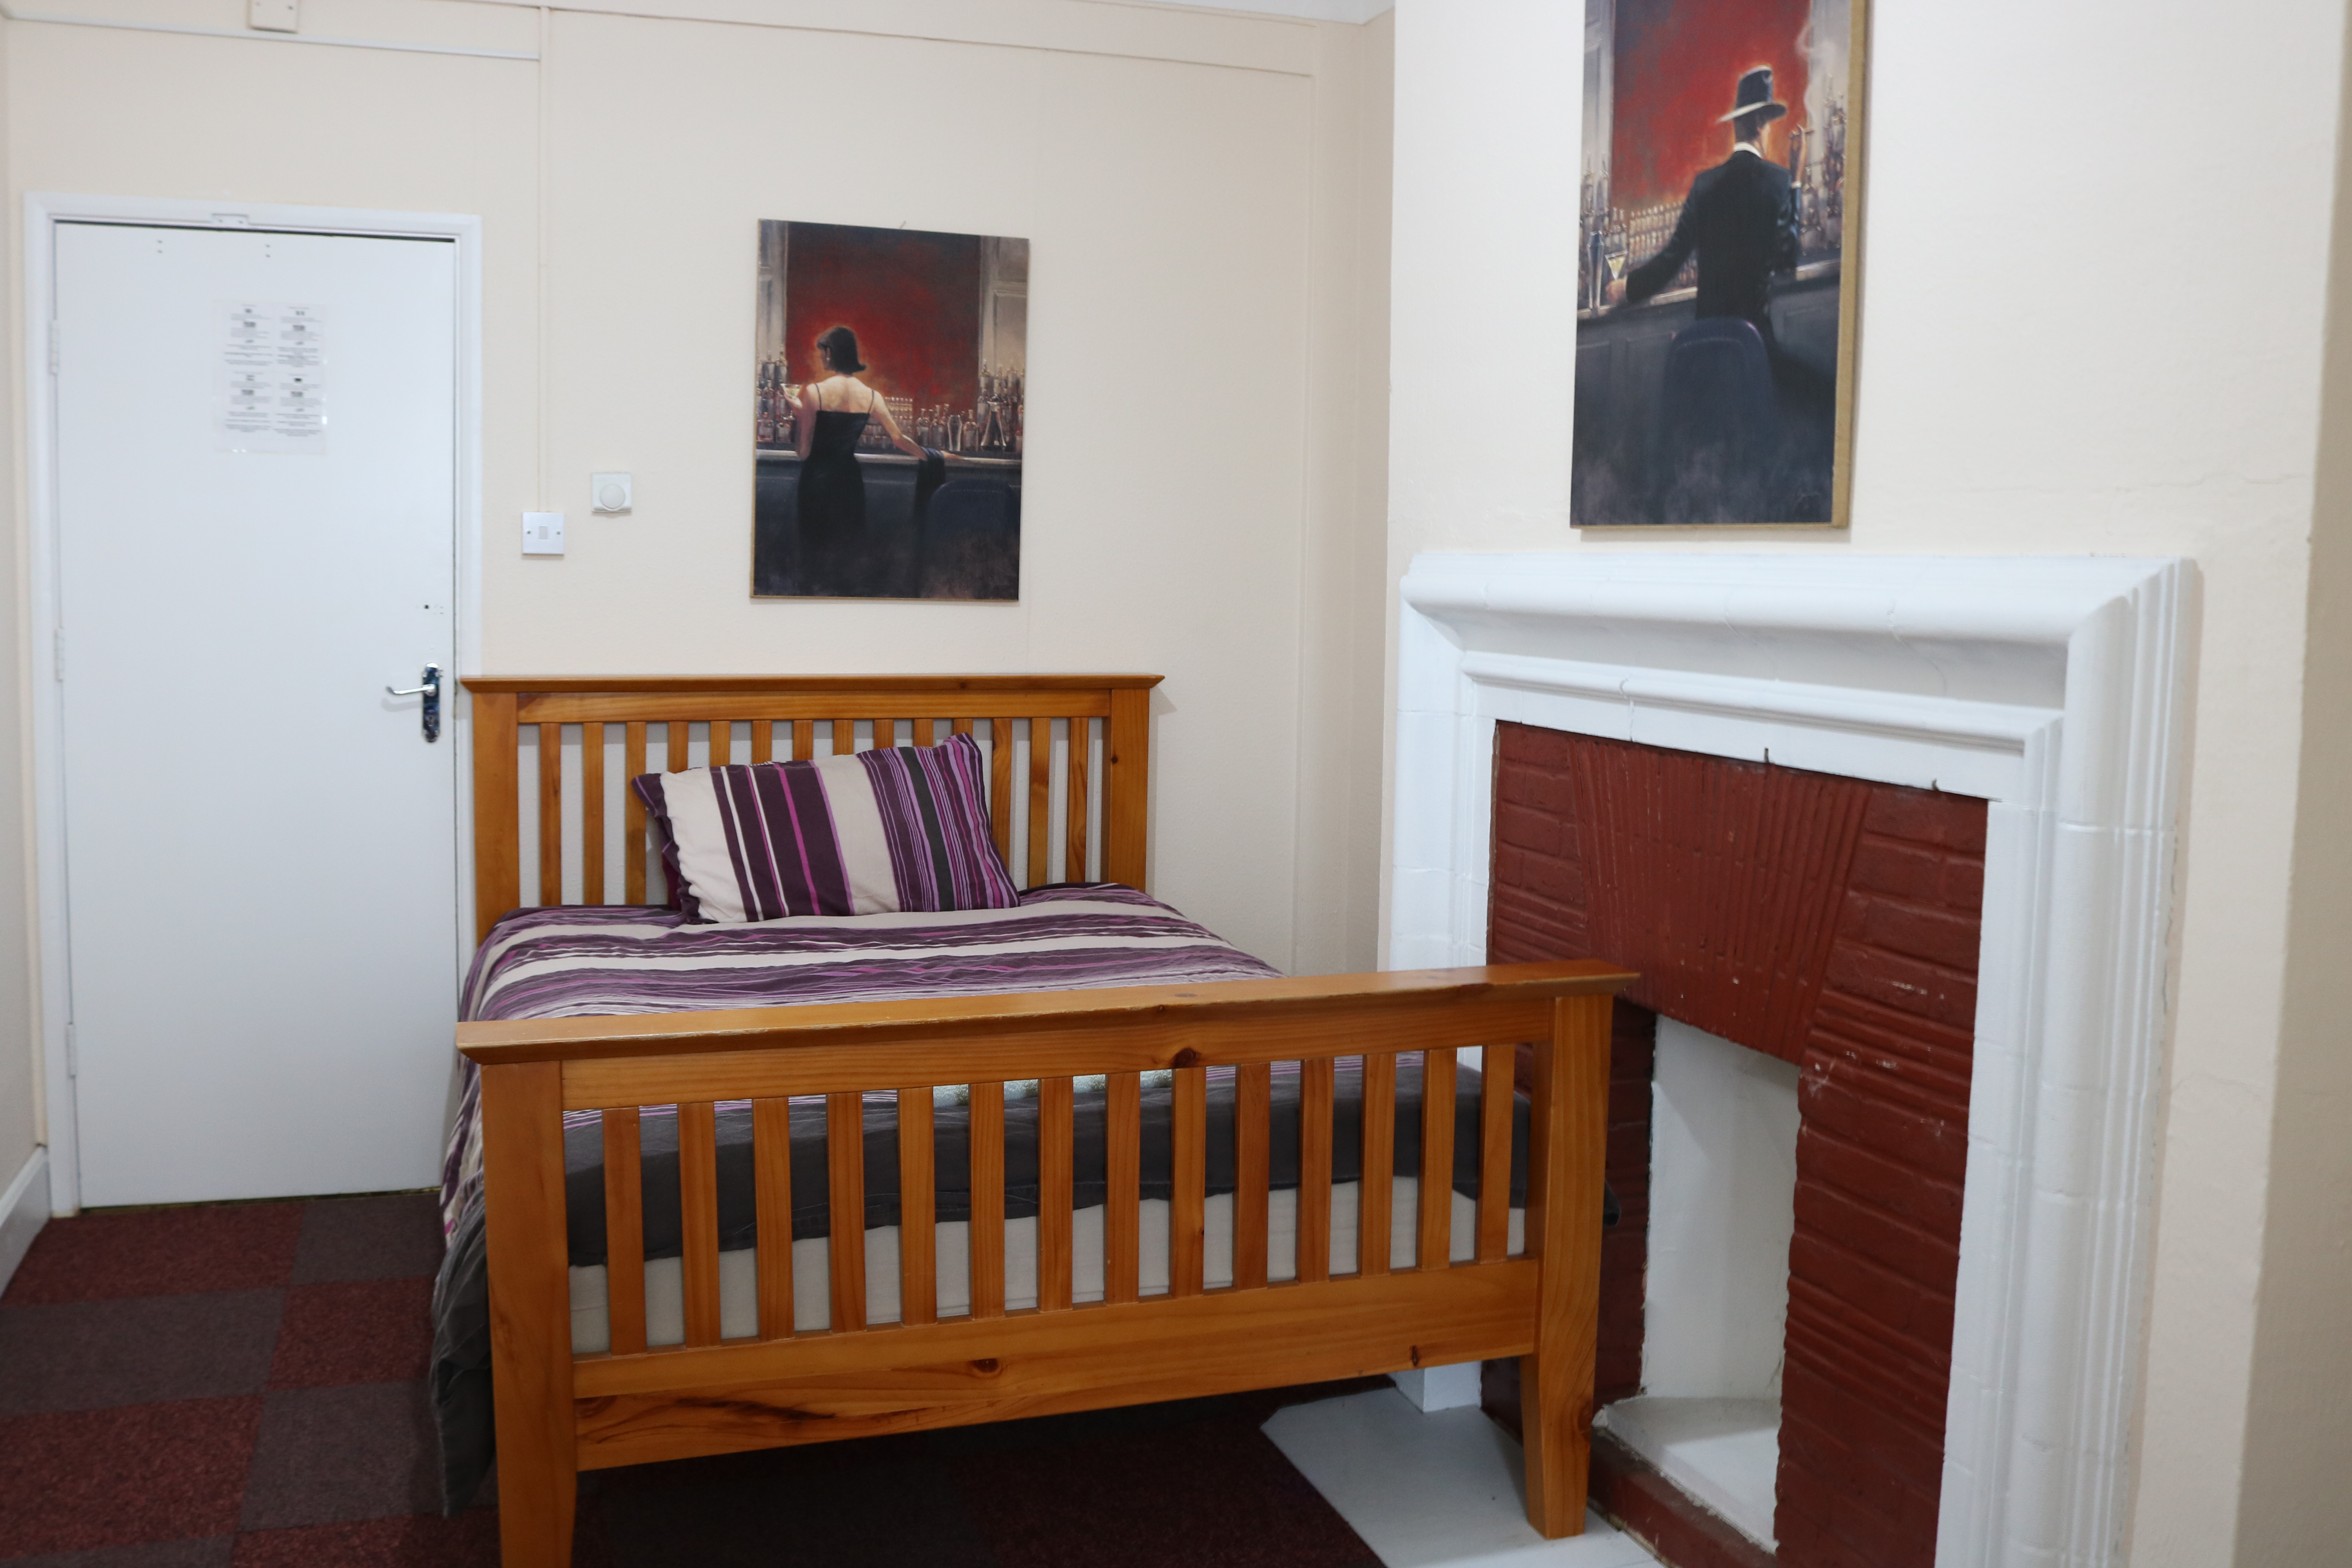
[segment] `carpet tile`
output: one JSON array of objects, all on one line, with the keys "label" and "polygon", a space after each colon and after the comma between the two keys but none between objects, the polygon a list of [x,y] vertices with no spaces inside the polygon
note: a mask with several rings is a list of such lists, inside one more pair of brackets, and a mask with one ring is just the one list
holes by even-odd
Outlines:
[{"label": "carpet tile", "polygon": [[47,1304],[0,1310],[0,1416],[251,1394],[261,1392],[279,1335],[282,1292],[252,1290]]},{"label": "carpet tile", "polygon": [[263,1403],[257,1396],[28,1415],[0,1422],[0,1552],[21,1554],[79,1551],[227,1533],[235,1529]]},{"label": "carpet tile", "polygon": [[[436,1203],[427,1194],[93,1213],[46,1226],[0,1302],[0,1568],[497,1568],[496,1479],[459,1519],[440,1517],[437,1446],[426,1389],[432,1279],[441,1258]],[[1360,1380],[1308,1389],[1160,1405],[594,1472],[582,1478],[574,1568],[1374,1568],[1371,1552],[1258,1429],[1279,1405],[1385,1384]]]},{"label": "carpet tile", "polygon": [[9,1285],[5,1301],[10,1306],[283,1287],[288,1283],[295,1258],[304,1205],[298,1204],[236,1204],[99,1213],[45,1226]]},{"label": "carpet tile", "polygon": [[421,1380],[428,1374],[430,1359],[432,1281],[431,1278],[364,1279],[294,1286],[286,1292],[285,1313],[268,1381],[272,1388],[296,1388]]},{"label": "carpet tile", "polygon": [[224,1535],[208,1538],[146,1543],[87,1552],[44,1554],[33,1557],[7,1559],[11,1568],[229,1568],[235,1538]]}]

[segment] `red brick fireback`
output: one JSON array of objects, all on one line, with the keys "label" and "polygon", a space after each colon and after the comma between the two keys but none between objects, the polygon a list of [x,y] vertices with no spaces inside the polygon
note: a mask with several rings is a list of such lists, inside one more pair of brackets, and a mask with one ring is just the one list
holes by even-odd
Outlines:
[{"label": "red brick fireback", "polygon": [[[1489,954],[1498,962],[1601,956],[1643,973],[1619,1016],[1613,1058],[1609,1172],[1625,1215],[1605,1247],[1599,1396],[1602,1403],[1635,1391],[1648,1216],[1648,1098],[1655,1012],[1801,1065],[1800,1132],[1776,1532],[1786,1568],[1925,1568],[1933,1559],[1972,1051],[1986,812],[1979,800],[1504,724],[1497,726]],[[1507,1377],[1488,1381],[1512,1405]]]}]

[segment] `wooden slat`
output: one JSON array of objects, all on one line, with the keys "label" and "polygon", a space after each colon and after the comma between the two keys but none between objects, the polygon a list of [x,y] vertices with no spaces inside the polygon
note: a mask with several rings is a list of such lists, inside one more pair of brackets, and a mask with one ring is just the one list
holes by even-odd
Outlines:
[{"label": "wooden slat", "polygon": [[1394,1090],[1397,1061],[1393,1053],[1375,1052],[1364,1057],[1361,1090],[1361,1150],[1359,1215],[1359,1271],[1367,1277],[1390,1271],[1394,1169]]},{"label": "wooden slat", "polygon": [[900,1213],[900,1294],[902,1324],[919,1324],[936,1321],[936,1244],[932,1089],[923,1087],[901,1089],[898,1094]]},{"label": "wooden slat", "polygon": [[[624,786],[624,901],[631,906],[646,904],[646,810],[632,787]],[[625,725],[624,773],[631,780],[646,773],[646,724],[634,721]]]},{"label": "wooden slat", "polygon": [[1108,1076],[1106,1095],[1108,1168],[1105,1215],[1105,1302],[1110,1304],[1132,1303],[1139,1300],[1140,1141],[1141,1131],[1140,1075],[1133,1072],[1118,1072]]},{"label": "wooden slat", "polygon": [[766,1098],[753,1101],[756,1225],[756,1267],[761,1337],[770,1340],[789,1337],[794,1330],[790,1128],[790,1102],[784,1099]]},{"label": "wooden slat", "polygon": [[607,1237],[607,1299],[612,1353],[635,1353],[646,1348],[642,1195],[641,1114],[638,1107],[611,1109],[603,1113],[603,1166]]},{"label": "wooden slat", "polygon": [[814,759],[816,721],[814,718],[802,717],[793,720],[793,758],[796,761],[809,761]]},{"label": "wooden slat", "polygon": [[1106,739],[1107,763],[1104,793],[1103,875],[1105,879],[1144,889],[1147,886],[1147,837],[1150,691],[1147,689],[1117,689],[1110,694],[1110,712]]},{"label": "wooden slat", "polygon": [[774,721],[764,719],[751,721],[751,760],[754,765],[773,762],[773,735]]},{"label": "wooden slat", "polygon": [[691,723],[689,720],[672,717],[665,725],[667,742],[667,771],[674,773],[687,770],[689,764]]},{"label": "wooden slat", "polygon": [[1236,1288],[1264,1288],[1268,1278],[1269,1132],[1271,1068],[1265,1061],[1244,1065],[1237,1070],[1235,1112],[1236,1182],[1234,1215],[1234,1281]]},{"label": "wooden slat", "polygon": [[878,716],[872,721],[871,746],[875,749],[895,749],[897,745],[897,719]]},{"label": "wooden slat", "polygon": [[1001,1319],[1004,1312],[1004,1184],[1003,1088],[1002,1080],[970,1084],[969,1128],[971,1212],[968,1268],[971,1290],[971,1316],[982,1319]]},{"label": "wooden slat", "polygon": [[1065,1077],[1040,1080],[1038,1117],[1040,1193],[1037,1234],[1039,1307],[1043,1311],[1069,1309],[1073,1300],[1074,1129],[1074,1086],[1071,1079]]},{"label": "wooden slat", "polygon": [[1296,1233],[1297,1280],[1317,1281],[1330,1278],[1331,1190],[1335,1062],[1329,1058],[1304,1060],[1300,1065],[1300,1163]]},{"label": "wooden slat", "polygon": [[1008,718],[991,718],[991,775],[990,802],[992,831],[997,851],[1010,869],[1012,850],[1012,771],[1013,756],[1013,723]]},{"label": "wooden slat", "polygon": [[827,1335],[583,1362],[575,1377],[581,1461],[591,1468],[1319,1381],[1414,1365],[1524,1354],[1532,1342],[1538,1273],[1532,1259],[1435,1273],[1152,1300],[1124,1310],[1021,1314],[993,1322],[950,1319],[939,1324],[858,1335]]},{"label": "wooden slat", "polygon": [[708,763],[711,766],[729,765],[731,762],[733,721],[722,719],[714,719],[708,724]]},{"label": "wooden slat", "polygon": [[914,745],[919,748],[927,748],[934,745],[934,719],[924,717],[913,721]]},{"label": "wooden slat", "polygon": [[682,1279],[686,1344],[692,1346],[718,1343],[720,1336],[718,1195],[715,1107],[708,1102],[680,1104],[677,1107],[682,1230]]},{"label": "wooden slat", "polygon": [[862,1331],[866,1322],[865,1265],[865,1199],[862,1096],[853,1091],[827,1096],[827,1143],[830,1300],[830,1328],[835,1333]]},{"label": "wooden slat", "polygon": [[[1540,1534],[1554,1539],[1580,1530],[1585,1513],[1596,1347],[1610,1062],[1611,1003],[1597,997],[1564,999],[1555,1005],[1555,1026],[1536,1047],[1527,1223],[1528,1249],[1540,1267],[1534,1350],[1520,1363],[1528,1518]],[[1507,1262],[1454,1273],[1487,1273],[1515,1267]]]},{"label": "wooden slat", "polygon": [[1200,1068],[1181,1068],[1173,1072],[1172,1139],[1172,1189],[1171,1209],[1170,1275],[1171,1293],[1178,1296],[1194,1295],[1203,1290],[1205,1260],[1206,1070]]},{"label": "wooden slat", "polygon": [[832,755],[835,757],[847,756],[855,752],[855,718],[835,717],[832,721]]},{"label": "wooden slat", "polygon": [[974,721],[972,716],[957,716],[950,721],[952,734],[970,736],[973,732]]},{"label": "wooden slat", "polygon": [[1455,1079],[1454,1051],[1449,1047],[1424,1050],[1422,1095],[1422,1168],[1419,1184],[1420,1208],[1416,1256],[1419,1268],[1449,1268],[1454,1140]]},{"label": "wooden slat", "polygon": [[489,1067],[481,1075],[493,1411],[500,1469],[501,1531],[507,1562],[554,1568],[570,1562],[577,1468],[560,1068],[552,1063]]},{"label": "wooden slat", "polygon": [[520,815],[516,700],[510,693],[471,693],[476,900],[474,939],[478,943],[499,917],[520,903]]},{"label": "wooden slat", "polygon": [[582,753],[583,904],[604,905],[606,855],[604,827],[604,724],[592,721],[583,724]]},{"label": "wooden slat", "polygon": [[1040,717],[1030,720],[1030,778],[1026,820],[1028,876],[1025,885],[1033,888],[1046,885],[1049,877],[1052,719]]},{"label": "wooden slat", "polygon": [[1066,803],[1066,862],[1064,879],[1069,881],[1087,880],[1088,840],[1088,758],[1091,721],[1077,719],[1069,721]]},{"label": "wooden slat", "polygon": [[1480,1173],[1475,1258],[1481,1262],[1498,1261],[1507,1255],[1514,1059],[1516,1052],[1512,1046],[1483,1047],[1480,1121]]},{"label": "wooden slat", "polygon": [[562,904],[561,725],[542,723],[539,727],[539,885],[537,900],[541,907]]},{"label": "wooden slat", "polygon": [[999,712],[1060,717],[1108,715],[1116,695],[1107,689],[1068,689],[1005,688],[986,691],[961,691],[946,689],[893,691],[854,689],[824,693],[697,692],[684,687],[634,694],[530,693],[517,699],[520,722],[578,722],[587,718],[611,722],[637,717],[657,722],[683,710],[696,719],[835,719],[845,711],[861,718],[988,717]]}]

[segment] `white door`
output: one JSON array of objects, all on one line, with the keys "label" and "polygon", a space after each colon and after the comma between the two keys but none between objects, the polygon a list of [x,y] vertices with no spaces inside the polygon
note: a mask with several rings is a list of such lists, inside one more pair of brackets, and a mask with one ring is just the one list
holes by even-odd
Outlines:
[{"label": "white door", "polygon": [[421,1187],[436,1180],[457,993],[454,746],[423,737],[419,697],[388,697],[386,686],[415,687],[424,666],[453,667],[457,315],[456,244],[447,241],[68,223],[55,229],[59,600],[70,1001],[82,1203],[100,1205]]}]

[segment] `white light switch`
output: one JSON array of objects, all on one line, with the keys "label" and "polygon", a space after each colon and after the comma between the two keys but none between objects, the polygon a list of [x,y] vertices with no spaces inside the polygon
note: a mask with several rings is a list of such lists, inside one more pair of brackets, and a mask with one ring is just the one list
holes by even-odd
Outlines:
[{"label": "white light switch", "polygon": [[564,552],[564,514],[561,512],[525,512],[523,516],[523,553],[527,555],[562,555]]},{"label": "white light switch", "polygon": [[593,510],[599,513],[619,513],[628,511],[633,505],[633,475],[625,472],[614,473],[593,473],[591,490]]},{"label": "white light switch", "polygon": [[299,0],[249,0],[248,25],[251,29],[285,33],[299,32]]}]

